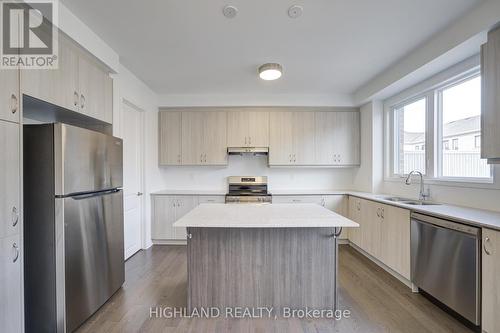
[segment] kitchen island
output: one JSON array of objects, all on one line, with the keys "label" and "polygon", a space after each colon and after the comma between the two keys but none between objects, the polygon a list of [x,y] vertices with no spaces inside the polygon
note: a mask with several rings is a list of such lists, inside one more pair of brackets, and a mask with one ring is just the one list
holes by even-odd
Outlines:
[{"label": "kitchen island", "polygon": [[223,309],[240,307],[251,308],[273,308],[278,315],[285,309],[307,309],[330,310],[337,309],[337,238],[342,228],[359,227],[356,223],[319,205],[313,204],[201,204],[176,222],[173,227],[187,227],[188,285],[188,309],[218,308]]}]

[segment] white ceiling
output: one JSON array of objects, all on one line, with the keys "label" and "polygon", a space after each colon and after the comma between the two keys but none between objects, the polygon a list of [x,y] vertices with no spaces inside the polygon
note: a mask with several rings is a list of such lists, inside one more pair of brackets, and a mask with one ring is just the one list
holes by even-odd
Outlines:
[{"label": "white ceiling", "polygon": [[[257,0],[248,1],[196,0],[61,0],[69,9],[93,30],[119,54],[121,62],[156,92],[163,95],[270,95],[307,95],[352,94],[362,85],[393,64],[455,20],[484,0],[317,0],[313,1]],[[278,62],[284,66],[284,75],[279,81],[265,82],[259,79],[257,73],[258,66],[267,62]],[[304,14],[299,19],[289,19],[286,11],[293,3],[304,6]],[[237,17],[229,20],[220,13],[225,4],[235,5],[239,10]]]}]

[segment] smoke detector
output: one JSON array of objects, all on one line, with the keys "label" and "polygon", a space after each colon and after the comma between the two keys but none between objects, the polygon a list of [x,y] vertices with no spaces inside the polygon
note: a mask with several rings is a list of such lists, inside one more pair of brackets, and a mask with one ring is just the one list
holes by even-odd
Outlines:
[{"label": "smoke detector", "polygon": [[226,5],[223,9],[223,15],[227,18],[233,18],[237,15],[238,11],[238,10],[236,7],[228,5]]},{"label": "smoke detector", "polygon": [[302,15],[303,11],[303,7],[298,5],[292,5],[288,10],[288,15],[289,17],[294,19],[299,17]]}]

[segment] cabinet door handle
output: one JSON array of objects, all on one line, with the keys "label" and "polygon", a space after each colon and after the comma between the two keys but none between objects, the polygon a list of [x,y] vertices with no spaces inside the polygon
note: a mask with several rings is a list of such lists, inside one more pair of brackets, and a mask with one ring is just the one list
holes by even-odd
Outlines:
[{"label": "cabinet door handle", "polygon": [[490,239],[489,237],[485,237],[483,247],[484,251],[487,255],[491,255],[491,251],[487,249],[486,245],[488,242],[488,244],[490,243]]},{"label": "cabinet door handle", "polygon": [[204,161],[206,164],[207,160],[207,154],[204,154]]},{"label": "cabinet door handle", "polygon": [[80,103],[82,110],[85,106],[85,101],[86,103],[85,97],[82,93],[80,100]]},{"label": "cabinet door handle", "polygon": [[13,243],[12,247],[13,251],[13,255],[12,262],[14,263],[18,260],[19,256],[19,248],[17,244],[15,243]]},{"label": "cabinet door handle", "polygon": [[18,108],[18,100],[16,95],[14,94],[12,94],[11,97],[11,110],[12,114],[15,114],[17,112]]},{"label": "cabinet door handle", "polygon": [[75,90],[74,95],[74,106],[77,107],[78,105],[79,99],[79,95]]},{"label": "cabinet door handle", "polygon": [[296,156],[294,153],[293,158],[293,162],[296,163]]},{"label": "cabinet door handle", "polygon": [[357,202],[356,207],[359,212],[361,210],[361,206],[360,202]]},{"label": "cabinet door handle", "polygon": [[182,155],[178,154],[178,162],[180,165],[181,161],[181,156]]},{"label": "cabinet door handle", "polygon": [[14,206],[13,205],[12,212],[12,226],[14,227],[18,224],[19,218],[19,214],[17,208]]},{"label": "cabinet door handle", "polygon": [[381,215],[380,210],[380,208],[377,208],[377,213],[376,214],[378,218],[379,216],[379,219]]},{"label": "cabinet door handle", "polygon": [[384,208],[381,208],[381,214],[380,214],[382,219],[384,219],[384,214],[385,216],[384,212]]},{"label": "cabinet door handle", "polygon": [[201,154],[200,157],[200,162],[203,163],[203,154]]}]

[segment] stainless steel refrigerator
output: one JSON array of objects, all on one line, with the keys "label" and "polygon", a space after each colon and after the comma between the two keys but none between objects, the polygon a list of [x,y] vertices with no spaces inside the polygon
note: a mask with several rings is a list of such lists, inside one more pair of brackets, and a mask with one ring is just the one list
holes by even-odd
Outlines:
[{"label": "stainless steel refrigerator", "polygon": [[26,332],[71,332],[77,328],[98,309],[120,288],[124,281],[124,255],[122,173],[122,140],[105,134],[63,124],[24,125],[24,263],[25,285],[25,322]]}]

